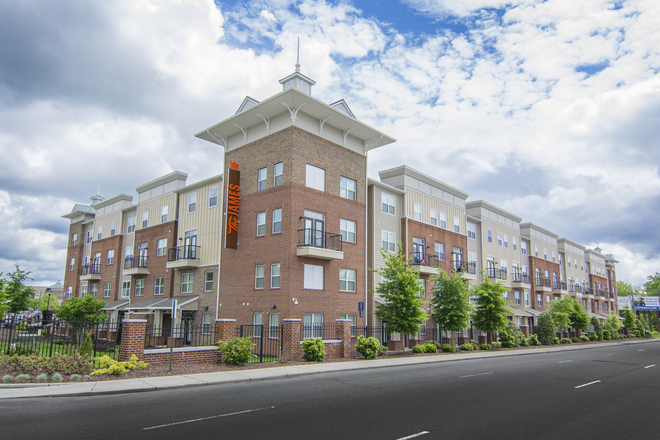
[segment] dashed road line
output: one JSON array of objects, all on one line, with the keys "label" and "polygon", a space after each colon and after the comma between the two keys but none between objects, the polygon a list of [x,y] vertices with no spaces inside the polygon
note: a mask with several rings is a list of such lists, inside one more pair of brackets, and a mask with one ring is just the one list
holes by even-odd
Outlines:
[{"label": "dashed road line", "polygon": [[602,382],[599,380],[597,380],[589,383],[588,383],[577,386],[574,388],[576,389],[588,386],[594,384]]},{"label": "dashed road line", "polygon": [[274,406],[252,409],[230,413],[217,415],[206,417],[176,422],[160,425],[148,427],[143,428],[144,431],[149,430],[167,427],[179,425],[184,424],[197,422],[219,418],[243,414],[265,410],[270,409],[274,409]]},{"label": "dashed road line", "polygon": [[411,439],[422,436],[422,435],[429,434],[429,432],[427,431],[423,431],[421,432],[397,439],[398,440],[406,440]]},{"label": "dashed road line", "polygon": [[479,376],[486,375],[490,375],[494,373],[492,372],[486,372],[482,373],[479,373],[470,375],[460,376],[458,377],[460,378],[465,378]]},{"label": "dashed road line", "polygon": [[643,368],[646,369],[657,366],[654,364],[650,364],[652,365],[649,365],[645,367]]},{"label": "dashed road line", "polygon": [[573,360],[563,360],[565,361],[561,361],[557,362],[561,364],[562,363],[574,362],[573,361]]}]

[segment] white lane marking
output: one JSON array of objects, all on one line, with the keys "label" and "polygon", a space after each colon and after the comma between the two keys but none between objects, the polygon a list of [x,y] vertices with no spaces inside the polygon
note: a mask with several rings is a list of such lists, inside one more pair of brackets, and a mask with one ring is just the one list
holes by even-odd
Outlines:
[{"label": "white lane marking", "polygon": [[638,352],[644,351],[644,349],[639,349]]},{"label": "white lane marking", "polygon": [[494,373],[492,372],[487,372],[483,373],[473,374],[471,375],[459,376],[459,378],[476,377],[474,376],[490,375]]},{"label": "white lane marking", "polygon": [[657,366],[654,364],[650,364],[652,365],[649,365],[645,367],[643,368],[646,369]]},{"label": "white lane marking", "polygon": [[562,363],[574,362],[573,361],[573,360],[567,360],[563,361],[561,361],[557,362],[561,364]]},{"label": "white lane marking", "polygon": [[601,381],[599,380],[598,380],[588,383],[577,386],[574,388],[576,389],[591,385],[596,383],[600,383]]},{"label": "white lane marking", "polygon": [[396,440],[406,440],[418,437],[430,433],[427,431],[423,431],[409,436],[407,436]]},{"label": "white lane marking", "polygon": [[173,426],[190,423],[231,416],[243,414],[275,408],[273,405],[269,407],[259,408],[218,415],[200,418],[183,421],[170,423],[166,424],[143,428],[143,430],[149,430]]}]

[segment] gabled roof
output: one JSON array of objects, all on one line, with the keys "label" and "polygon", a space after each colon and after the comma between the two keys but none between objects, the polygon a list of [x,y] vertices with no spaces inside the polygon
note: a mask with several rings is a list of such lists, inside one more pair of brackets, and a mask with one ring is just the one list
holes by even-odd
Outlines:
[{"label": "gabled roof", "polygon": [[333,103],[329,104],[329,106],[342,112],[345,113],[351,117],[355,119],[357,119],[343,98]]},{"label": "gabled roof", "polygon": [[75,204],[71,212],[61,216],[64,218],[68,218],[70,219],[78,216],[81,214],[95,214],[95,208],[90,205],[79,204]]},{"label": "gabled roof", "polygon": [[239,107],[235,114],[235,115],[240,113],[246,110],[259,104],[259,101],[254,99],[249,96],[246,96],[246,97]]}]

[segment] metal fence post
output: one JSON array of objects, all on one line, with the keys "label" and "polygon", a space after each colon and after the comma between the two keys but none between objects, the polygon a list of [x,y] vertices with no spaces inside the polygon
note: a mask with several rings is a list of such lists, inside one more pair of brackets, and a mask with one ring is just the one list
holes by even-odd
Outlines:
[{"label": "metal fence post", "polygon": [[52,357],[53,355],[54,336],[55,334],[55,322],[52,322],[51,327],[51,337],[50,348],[50,352],[49,356]]},{"label": "metal fence post", "polygon": [[14,313],[12,317],[12,320],[10,326],[9,336],[7,350],[7,354],[11,350],[12,338],[13,331],[14,327],[16,314]]},{"label": "metal fence post", "polygon": [[263,329],[264,331],[264,325],[262,324],[258,327],[260,327],[260,363],[263,363],[263,346],[264,334]]},{"label": "metal fence post", "polygon": [[95,325],[95,329],[94,348],[94,353],[93,357],[96,357],[97,351],[98,338],[99,328],[100,324],[98,319]]}]

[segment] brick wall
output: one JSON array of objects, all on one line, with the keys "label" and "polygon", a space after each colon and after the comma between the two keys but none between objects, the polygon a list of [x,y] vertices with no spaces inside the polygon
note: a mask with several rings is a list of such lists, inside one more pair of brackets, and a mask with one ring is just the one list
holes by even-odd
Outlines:
[{"label": "brick wall", "polygon": [[[552,291],[553,287],[553,274],[555,273],[560,274],[560,268],[559,264],[539,257],[529,256],[529,273],[531,286],[530,293],[530,306],[535,309],[540,311],[544,311],[548,308],[547,299],[548,295],[555,297]],[[545,278],[545,270],[549,271],[550,286],[551,290],[549,292],[543,291],[535,291],[536,283],[536,268],[540,269],[541,276]],[[543,294],[543,305],[539,307],[537,299],[537,294]]]},{"label": "brick wall", "polygon": [[[70,224],[68,239],[67,256],[65,264],[65,272],[63,286],[63,294],[65,298],[68,287],[72,287],[72,296],[77,296],[79,291],[81,268],[84,261],[83,249],[85,237],[83,235],[83,222],[81,221]],[[74,233],[78,235],[77,243],[74,247],[71,240]],[[75,258],[75,263],[72,271],[69,270],[69,266],[71,258]]]},{"label": "brick wall", "polygon": [[[93,261],[93,257],[95,253],[100,253],[100,265],[101,279],[93,282],[98,284],[98,290],[97,297],[107,302],[120,298],[121,286],[121,273],[123,266],[123,235],[120,234],[115,236],[93,241],[91,249],[90,261]],[[106,298],[103,297],[103,288],[105,282],[111,282],[112,285],[110,297]],[[108,266],[107,262],[107,251],[114,248],[114,262]]]},{"label": "brick wall", "polygon": [[[138,256],[138,245],[142,243],[147,243],[147,260],[149,275],[136,275],[131,277],[132,284],[131,299],[133,303],[147,299],[157,297],[168,298],[172,296],[174,283],[174,270],[169,270],[166,268],[167,256],[167,248],[176,246],[177,232],[177,221],[172,221],[146,228],[135,230],[134,258]],[[165,285],[164,294],[156,296],[154,294],[155,277],[165,277]],[[135,280],[144,278],[145,282],[143,296],[135,297]],[[157,256],[157,243],[159,239],[167,239],[167,246],[165,254],[161,256]],[[124,257],[122,254],[121,259],[122,268],[123,267]]]}]

